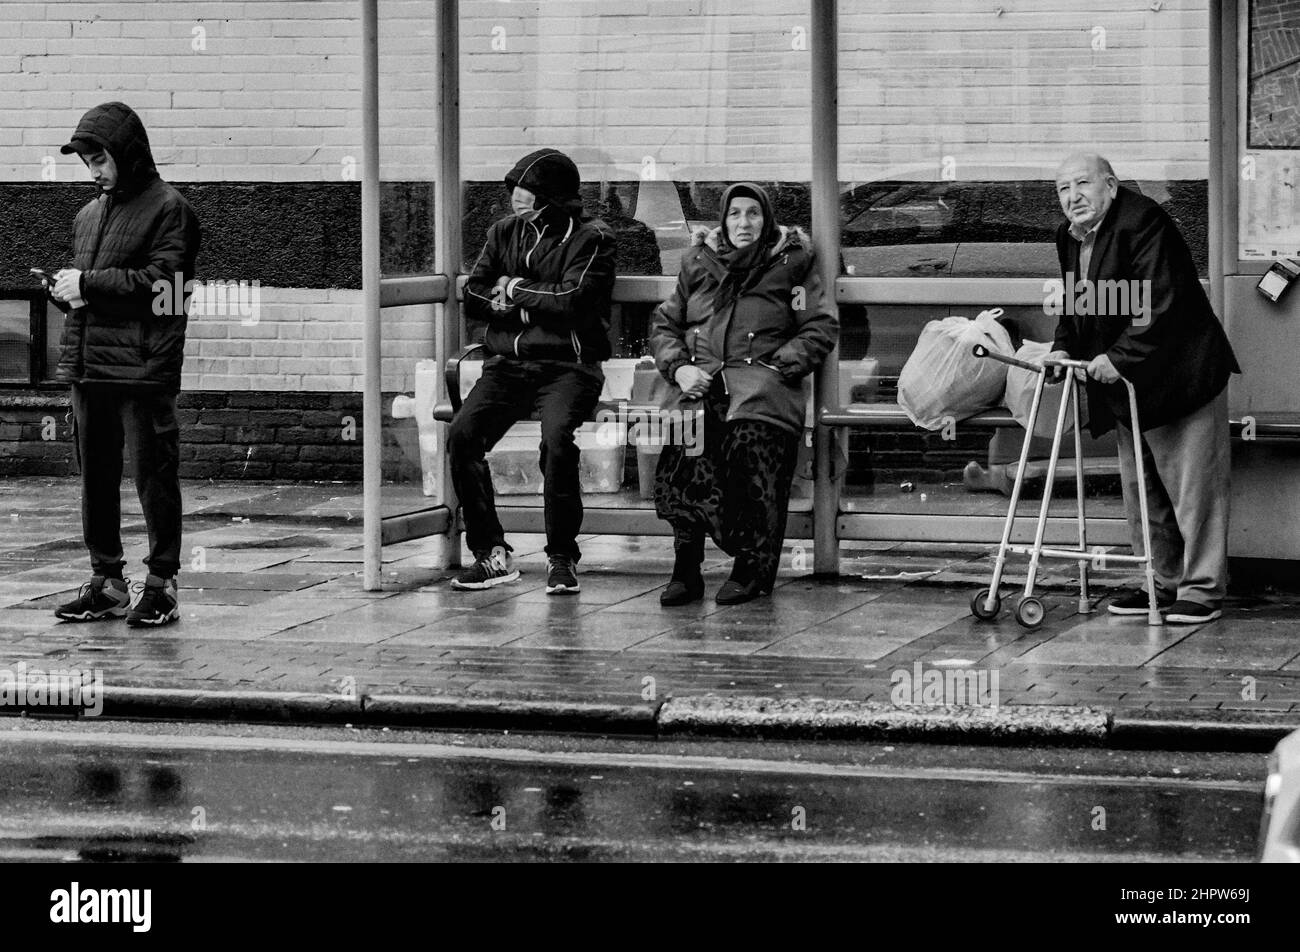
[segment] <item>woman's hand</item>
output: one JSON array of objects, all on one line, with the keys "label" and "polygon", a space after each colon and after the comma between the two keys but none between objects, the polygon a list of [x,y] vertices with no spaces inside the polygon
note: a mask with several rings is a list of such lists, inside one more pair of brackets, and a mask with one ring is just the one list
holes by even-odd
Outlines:
[{"label": "woman's hand", "polygon": [[694,399],[702,398],[707,392],[712,382],[712,376],[693,364],[684,364],[676,370],[674,377],[684,396]]}]

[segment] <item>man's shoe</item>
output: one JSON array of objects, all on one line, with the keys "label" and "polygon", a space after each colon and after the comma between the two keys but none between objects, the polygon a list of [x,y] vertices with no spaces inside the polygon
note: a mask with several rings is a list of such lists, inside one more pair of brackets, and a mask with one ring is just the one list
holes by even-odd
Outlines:
[{"label": "man's shoe", "polygon": [[[1141,589],[1127,591],[1111,599],[1107,610],[1112,614],[1122,616],[1145,615],[1149,612],[1149,601],[1147,592]],[[1174,598],[1161,598],[1157,593],[1157,609],[1162,612],[1175,604]]]},{"label": "man's shoe", "polygon": [[687,604],[703,598],[705,587],[702,575],[684,580],[673,577],[660,597],[660,605],[666,607],[673,607]]},{"label": "man's shoe", "polygon": [[56,616],[64,621],[83,622],[101,620],[107,618],[121,618],[126,616],[131,601],[126,580],[93,575],[91,580],[81,586],[78,597],[58,607],[55,611]]},{"label": "man's shoe", "polygon": [[743,584],[733,579],[728,579],[719,590],[715,597],[715,602],[720,605],[732,605],[745,603],[765,594],[762,580],[755,580],[747,584]]},{"label": "man's shoe", "polygon": [[580,589],[574,561],[566,556],[550,556],[549,561],[549,567],[546,587],[545,591],[547,595],[577,593]]},{"label": "man's shoe", "polygon": [[1163,616],[1167,624],[1200,624],[1213,621],[1221,617],[1222,613],[1221,609],[1186,600],[1181,600],[1174,603]]},{"label": "man's shoe", "polygon": [[174,578],[163,580],[151,575],[145,583],[137,583],[132,588],[136,596],[126,616],[127,625],[131,627],[159,627],[173,622],[179,619],[179,610],[177,588]]},{"label": "man's shoe", "polygon": [[512,567],[509,554],[503,546],[495,546],[488,552],[475,553],[475,562],[450,583],[452,588],[463,590],[485,590],[497,585],[516,581],[520,576],[520,572]]}]

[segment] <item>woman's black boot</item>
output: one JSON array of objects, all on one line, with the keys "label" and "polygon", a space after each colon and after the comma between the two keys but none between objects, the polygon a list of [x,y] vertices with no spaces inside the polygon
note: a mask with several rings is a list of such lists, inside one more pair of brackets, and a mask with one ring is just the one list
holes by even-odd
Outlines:
[{"label": "woman's black boot", "polygon": [[771,589],[765,587],[767,573],[760,572],[749,560],[739,556],[735,562],[729,578],[721,587],[715,597],[716,603],[720,605],[731,605],[744,603],[753,600]]},{"label": "woman's black boot", "polygon": [[704,539],[702,534],[689,533],[677,530],[674,535],[675,562],[671,580],[660,598],[661,605],[667,607],[683,605],[702,599],[704,592],[704,583],[701,570],[704,553]]}]

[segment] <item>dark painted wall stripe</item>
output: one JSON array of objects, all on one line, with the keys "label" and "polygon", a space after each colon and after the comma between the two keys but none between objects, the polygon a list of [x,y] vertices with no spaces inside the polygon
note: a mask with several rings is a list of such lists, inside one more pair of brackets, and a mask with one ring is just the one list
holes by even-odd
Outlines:
[{"label": "dark painted wall stripe", "polygon": [[[177,183],[197,211],[205,233],[198,278],[208,280],[256,280],[269,287],[360,289],[360,183]],[[90,183],[0,183],[0,292],[34,288],[28,267],[60,268],[69,261],[71,225],[77,210],[94,195]],[[951,186],[963,190],[970,220],[954,222],[942,237],[919,235],[916,241],[1050,241],[1058,218],[1051,183],[1019,183],[1019,198],[1008,205],[1004,186],[955,181]],[[428,182],[384,182],[381,193],[382,267],[386,275],[433,271],[433,184]],[[589,211],[602,217],[619,236],[618,269],[621,274],[661,274],[661,264],[654,233],[634,217],[638,182],[584,184],[583,197]],[[1204,274],[1207,260],[1207,183],[1203,180],[1134,184],[1161,202],[1180,225]],[[503,182],[475,182],[464,185],[463,239],[467,266],[477,256],[487,225],[510,212]],[[714,221],[723,182],[676,183],[685,219]],[[768,183],[780,222],[808,226],[810,203],[807,183]],[[858,213],[870,199],[874,185],[857,188],[843,198],[846,217]],[[978,211],[986,204],[998,206],[987,212]]]}]

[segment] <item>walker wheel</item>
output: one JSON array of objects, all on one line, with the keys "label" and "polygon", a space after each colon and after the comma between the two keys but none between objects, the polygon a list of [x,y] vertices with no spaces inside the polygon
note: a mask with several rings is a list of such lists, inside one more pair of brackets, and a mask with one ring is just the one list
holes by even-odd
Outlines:
[{"label": "walker wheel", "polygon": [[1017,622],[1024,627],[1031,629],[1037,628],[1042,622],[1045,616],[1045,607],[1040,599],[1033,597],[1026,597],[1019,602],[1014,613]]},{"label": "walker wheel", "polygon": [[990,590],[986,589],[976,593],[971,602],[971,612],[978,620],[987,621],[996,619],[1001,609],[1000,597],[994,592],[991,611],[987,607],[986,602],[990,594]]}]

